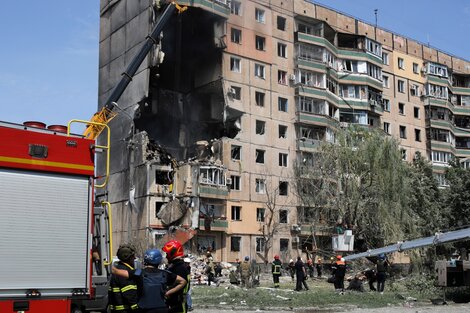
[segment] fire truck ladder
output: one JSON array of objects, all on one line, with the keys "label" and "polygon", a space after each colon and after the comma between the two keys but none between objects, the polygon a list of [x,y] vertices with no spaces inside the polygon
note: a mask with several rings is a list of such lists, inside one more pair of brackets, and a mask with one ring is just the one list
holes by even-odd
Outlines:
[{"label": "fire truck ladder", "polygon": [[459,230],[442,233],[438,232],[433,236],[416,239],[408,241],[401,242],[391,245],[380,248],[369,250],[365,252],[360,253],[347,256],[343,257],[346,261],[350,261],[364,257],[378,256],[377,255],[395,252],[401,252],[407,250],[428,246],[435,245],[456,241],[470,239],[470,228],[467,228]]}]

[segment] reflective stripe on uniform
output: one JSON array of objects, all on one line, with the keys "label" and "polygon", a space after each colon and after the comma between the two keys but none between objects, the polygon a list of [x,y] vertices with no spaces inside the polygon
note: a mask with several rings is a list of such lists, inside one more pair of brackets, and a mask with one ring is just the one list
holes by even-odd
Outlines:
[{"label": "reflective stripe on uniform", "polygon": [[127,308],[127,306],[122,305],[118,305],[114,307],[114,310],[119,311],[126,310]]},{"label": "reflective stripe on uniform", "polygon": [[129,285],[127,286],[126,286],[120,289],[120,291],[124,293],[125,292],[131,290],[137,290],[137,285]]},{"label": "reflective stripe on uniform", "polygon": [[276,265],[274,266],[274,270],[273,274],[280,274],[281,272],[281,267],[280,265]]},{"label": "reflective stripe on uniform", "polygon": [[134,310],[138,309],[138,305],[136,304],[135,304],[131,306],[131,309]]},{"label": "reflective stripe on uniform", "polygon": [[111,291],[115,293],[120,293],[120,291],[121,291],[119,287],[113,287],[115,288],[110,288],[110,292]]}]

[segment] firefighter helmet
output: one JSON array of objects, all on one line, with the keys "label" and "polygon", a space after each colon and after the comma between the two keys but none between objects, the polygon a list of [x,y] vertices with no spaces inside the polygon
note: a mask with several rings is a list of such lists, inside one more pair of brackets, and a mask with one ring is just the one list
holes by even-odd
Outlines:
[{"label": "firefighter helmet", "polygon": [[275,255],[274,258],[275,260],[279,260],[280,259],[279,255]]},{"label": "firefighter helmet", "polygon": [[184,255],[184,250],[182,245],[179,241],[175,240],[169,240],[164,246],[162,250],[162,251],[166,253],[166,256],[169,261],[171,261],[177,257],[183,257]]},{"label": "firefighter helmet", "polygon": [[148,264],[156,266],[158,266],[161,262],[163,258],[161,252],[157,249],[149,249],[145,252],[144,257],[144,264]]},{"label": "firefighter helmet", "polygon": [[118,254],[116,254],[120,261],[126,262],[133,261],[133,260],[135,256],[135,250],[131,245],[127,244],[122,244],[124,245],[119,246],[117,253]]},{"label": "firefighter helmet", "polygon": [[336,259],[341,260],[342,256],[340,255],[338,255],[337,254]]}]

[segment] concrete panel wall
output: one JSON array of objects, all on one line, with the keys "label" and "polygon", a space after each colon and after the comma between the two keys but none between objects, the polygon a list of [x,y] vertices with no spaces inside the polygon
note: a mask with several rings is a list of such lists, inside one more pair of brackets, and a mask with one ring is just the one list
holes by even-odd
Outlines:
[{"label": "concrete panel wall", "polygon": [[452,64],[452,60],[451,56],[442,52],[437,52],[437,57],[438,63],[445,65],[449,68],[451,68]]},{"label": "concrete panel wall", "polygon": [[355,23],[355,19],[348,16],[337,13],[337,27],[338,31],[346,33],[355,33],[356,31]]},{"label": "concrete panel wall", "polygon": [[401,52],[406,53],[407,46],[406,42],[406,38],[395,34],[393,34],[393,49]]},{"label": "concrete panel wall", "polygon": [[361,21],[358,21],[358,34],[361,35],[367,36],[367,37],[375,40],[375,33],[374,29],[375,27],[369,24],[367,24]]},{"label": "concrete panel wall", "polygon": [[384,46],[382,47],[385,47],[389,49],[392,49],[393,47],[393,34],[389,32],[379,28],[377,29],[376,40]]},{"label": "concrete panel wall", "polygon": [[435,49],[425,46],[423,46],[423,59],[427,61],[438,62],[437,57],[437,52]]},{"label": "concrete panel wall", "polygon": [[419,58],[422,58],[422,52],[423,54],[422,45],[415,41],[409,39],[407,40],[408,48],[408,54]]}]

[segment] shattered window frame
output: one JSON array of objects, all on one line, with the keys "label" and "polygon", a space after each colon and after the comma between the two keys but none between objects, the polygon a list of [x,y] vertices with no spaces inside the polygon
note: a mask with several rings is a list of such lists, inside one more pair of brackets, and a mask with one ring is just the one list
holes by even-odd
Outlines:
[{"label": "shattered window frame", "polygon": [[282,70],[278,70],[278,83],[284,85],[288,85],[287,72]]},{"label": "shattered window frame", "polygon": [[264,107],[265,99],[265,93],[257,91],[255,91],[255,102],[257,106]]},{"label": "shattered window frame", "polygon": [[231,40],[232,42],[237,44],[241,44],[242,36],[242,31],[240,29],[234,28],[232,26],[231,31]]},{"label": "shattered window frame", "polygon": [[256,35],[255,38],[255,45],[257,50],[261,51],[265,51],[266,45],[266,38],[261,36]]},{"label": "shattered window frame", "polygon": [[236,100],[241,100],[241,87],[235,86],[232,85],[231,87],[234,91],[233,95],[232,93],[232,98]]},{"label": "shattered window frame", "polygon": [[241,236],[231,236],[230,239],[230,246],[231,252],[240,252],[241,242]]},{"label": "shattered window frame", "polygon": [[266,243],[265,238],[261,237],[256,237],[256,252],[264,252],[265,246]]},{"label": "shattered window frame", "polygon": [[279,195],[282,196],[287,196],[288,194],[288,189],[289,183],[286,181],[281,181],[280,180],[278,189],[279,191]]},{"label": "shattered window frame", "polygon": [[288,167],[288,154],[286,153],[279,153],[279,166],[284,167]]},{"label": "shattered window frame", "polygon": [[284,125],[279,125],[278,128],[279,136],[277,137],[284,139],[288,138],[287,137],[287,134],[288,126]]},{"label": "shattered window frame", "polygon": [[405,139],[407,138],[406,133],[406,126],[402,125],[400,125],[399,128],[399,135],[401,139]]},{"label": "shattered window frame", "polygon": [[261,9],[257,8],[255,8],[255,17],[256,21],[260,23],[265,24],[265,11]]},{"label": "shattered window frame", "polygon": [[420,142],[421,142],[421,131],[420,129],[416,129],[415,127],[415,141]]},{"label": "shattered window frame", "polygon": [[230,4],[231,14],[239,16],[242,16],[241,3],[241,2],[233,0],[232,0]]},{"label": "shattered window frame", "polygon": [[287,58],[287,45],[283,43],[279,42],[278,42],[277,46],[277,50],[278,56],[283,58]]},{"label": "shattered window frame", "polygon": [[230,189],[232,190],[239,191],[241,190],[241,186],[240,181],[241,181],[241,177],[237,175],[231,175],[231,182]]},{"label": "shattered window frame", "polygon": [[285,238],[280,238],[280,243],[279,241],[280,249],[279,247],[280,252],[287,252],[289,249],[289,239]]},{"label": "shattered window frame", "polygon": [[266,131],[266,121],[256,120],[255,125],[255,133],[258,135],[264,135]]},{"label": "shattered window frame", "polygon": [[204,184],[216,186],[226,186],[225,171],[223,168],[221,168],[210,166],[201,166],[199,169],[199,183]]},{"label": "shattered window frame", "polygon": [[420,117],[420,108],[418,107],[414,107],[414,118],[419,119]]},{"label": "shattered window frame", "polygon": [[241,59],[236,57],[231,56],[230,59],[230,71],[238,73],[241,73]]},{"label": "shattered window frame", "polygon": [[286,25],[287,19],[285,17],[278,15],[277,18],[277,29],[283,31],[287,30],[286,29]]},{"label": "shattered window frame", "polygon": [[418,63],[414,63],[413,61],[413,73],[418,74],[419,74],[419,65]]},{"label": "shattered window frame", "polygon": [[280,209],[282,210],[279,210],[279,223],[282,224],[287,224],[288,222],[288,210],[284,209]]},{"label": "shattered window frame", "polygon": [[257,63],[255,63],[255,68],[254,66],[255,73],[255,77],[262,78],[260,79],[265,79],[265,69],[264,65]]},{"label": "shattered window frame", "polygon": [[388,122],[384,122],[383,124],[384,132],[388,134],[390,134],[390,123]]},{"label": "shattered window frame", "polygon": [[278,110],[282,112],[287,112],[288,110],[288,98],[278,97]]},{"label": "shattered window frame", "polygon": [[231,220],[234,221],[241,221],[241,211],[242,207],[240,206],[231,206]]},{"label": "shattered window frame", "polygon": [[256,221],[259,222],[264,222],[265,220],[265,215],[266,209],[264,208],[257,208],[256,215]]},{"label": "shattered window frame", "polygon": [[234,160],[241,160],[241,148],[243,147],[236,145],[231,145],[231,159]]},{"label": "shattered window frame", "polygon": [[255,151],[255,162],[258,164],[264,164],[265,162],[265,150],[257,149]]},{"label": "shattered window frame", "polygon": [[403,149],[400,149],[401,156],[402,160],[406,161],[407,159],[407,150],[402,148]]},{"label": "shattered window frame", "polygon": [[398,105],[398,113],[401,115],[405,115],[405,103],[399,102]]},{"label": "shattered window frame", "polygon": [[261,194],[265,194],[266,184],[264,179],[257,179],[259,178],[255,179],[255,189],[256,193]]}]

